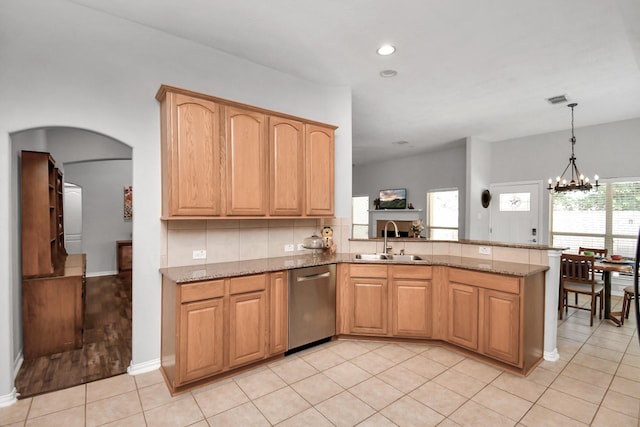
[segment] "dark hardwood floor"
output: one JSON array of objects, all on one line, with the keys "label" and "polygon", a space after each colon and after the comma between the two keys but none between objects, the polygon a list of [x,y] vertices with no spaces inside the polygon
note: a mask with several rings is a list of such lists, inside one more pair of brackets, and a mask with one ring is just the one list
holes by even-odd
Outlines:
[{"label": "dark hardwood floor", "polygon": [[131,325],[132,311],[131,272],[126,272],[118,275],[87,278],[83,344],[83,348],[24,361],[20,369],[15,382],[16,389],[22,398],[69,387],[124,373],[129,365],[131,358]]}]

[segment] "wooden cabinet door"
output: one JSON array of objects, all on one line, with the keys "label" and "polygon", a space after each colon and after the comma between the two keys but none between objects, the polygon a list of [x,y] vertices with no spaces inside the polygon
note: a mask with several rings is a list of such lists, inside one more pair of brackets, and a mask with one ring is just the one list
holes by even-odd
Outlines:
[{"label": "wooden cabinet door", "polygon": [[455,283],[450,283],[448,295],[449,310],[448,329],[448,341],[474,350],[478,350],[478,288],[471,286]]},{"label": "wooden cabinet door", "polygon": [[203,378],[223,370],[223,320],[223,297],[201,301],[181,304],[180,309],[179,344],[178,361],[177,360],[178,372],[175,385],[180,385],[192,380]]},{"label": "wooden cabinet door", "polygon": [[226,107],[226,139],[227,211],[227,215],[265,215],[267,211],[267,145],[265,128],[265,115],[260,113],[231,107]]},{"label": "wooden cabinet door", "polygon": [[406,337],[430,338],[432,334],[432,287],[430,281],[413,280],[403,279],[394,279],[392,283],[392,332],[393,336]]},{"label": "wooden cabinet door", "polygon": [[387,335],[388,331],[388,288],[386,279],[378,278],[364,278],[356,277],[350,279],[350,333],[357,334],[380,335]]},{"label": "wooden cabinet door", "polygon": [[286,352],[288,345],[288,278],[286,270],[270,274],[270,287],[269,291],[270,295],[269,326],[269,354],[272,355]]},{"label": "wooden cabinet door", "polygon": [[483,289],[480,292],[481,303],[480,322],[479,326],[481,337],[481,352],[489,356],[515,365],[519,365],[520,308],[519,295],[491,290]]},{"label": "wooden cabinet door", "polygon": [[25,359],[32,359],[38,357],[71,350],[82,347],[83,317],[82,308],[82,292],[83,276],[55,276],[46,278],[23,280],[22,286],[23,298],[23,338],[24,342],[23,351]]},{"label": "wooden cabinet door", "polygon": [[304,180],[304,135],[302,122],[271,116],[269,122],[270,198],[269,215],[287,215],[298,216],[302,215]]},{"label": "wooden cabinet door", "polygon": [[306,126],[305,145],[305,185],[306,215],[332,216],[334,213],[334,131],[330,128],[307,124]]},{"label": "wooden cabinet door", "polygon": [[230,295],[229,320],[229,367],[234,367],[262,359],[266,357],[266,337],[267,333],[266,318],[267,304],[266,291],[262,291],[244,294]]},{"label": "wooden cabinet door", "polygon": [[213,102],[179,94],[168,94],[170,101],[170,140],[166,142],[166,162],[168,185],[168,194],[163,194],[163,197],[168,197],[168,216],[195,215],[221,215],[220,130],[219,106]]}]

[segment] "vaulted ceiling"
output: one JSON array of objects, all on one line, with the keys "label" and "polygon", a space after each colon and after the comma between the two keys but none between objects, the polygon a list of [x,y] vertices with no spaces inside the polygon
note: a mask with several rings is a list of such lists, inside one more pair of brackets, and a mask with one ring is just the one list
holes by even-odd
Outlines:
[{"label": "vaulted ceiling", "polygon": [[[634,0],[365,0],[135,0],[71,0],[76,3],[205,45],[319,84],[351,87],[353,99],[353,163],[360,164],[441,148],[468,136],[494,141],[570,128],[570,112],[565,103],[550,105],[545,98],[565,94],[569,102],[577,102],[575,126],[579,127],[640,117],[640,1]],[[386,42],[398,48],[392,56],[379,56],[375,50]],[[382,70],[396,70],[397,76],[389,78],[379,76]]]}]

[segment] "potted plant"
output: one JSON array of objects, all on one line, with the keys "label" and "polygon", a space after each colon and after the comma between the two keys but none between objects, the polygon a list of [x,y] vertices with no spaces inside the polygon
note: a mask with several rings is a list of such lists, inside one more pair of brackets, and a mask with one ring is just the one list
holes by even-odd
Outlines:
[{"label": "potted plant", "polygon": [[373,200],[373,203],[376,210],[378,210],[380,205],[380,200],[381,199],[377,198]]},{"label": "potted plant", "polygon": [[420,238],[420,233],[424,230],[424,226],[421,219],[418,219],[411,224],[410,228],[414,236],[414,238]]}]

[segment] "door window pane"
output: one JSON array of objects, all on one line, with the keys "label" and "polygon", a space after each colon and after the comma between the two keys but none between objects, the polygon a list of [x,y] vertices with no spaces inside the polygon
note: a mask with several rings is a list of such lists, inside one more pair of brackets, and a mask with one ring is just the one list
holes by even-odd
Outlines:
[{"label": "door window pane", "polygon": [[530,205],[531,193],[501,193],[499,199],[499,207],[500,211],[505,212],[530,212]]}]

